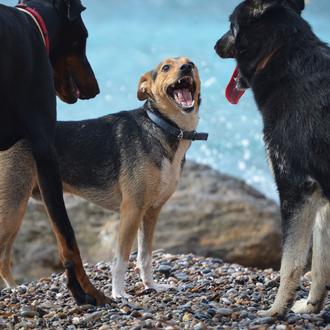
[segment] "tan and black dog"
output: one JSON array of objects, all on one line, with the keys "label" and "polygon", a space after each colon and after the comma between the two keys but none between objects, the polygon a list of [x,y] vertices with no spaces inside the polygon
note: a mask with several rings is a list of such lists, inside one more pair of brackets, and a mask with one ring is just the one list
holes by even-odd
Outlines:
[{"label": "tan and black dog", "polygon": [[[207,140],[207,134],[194,132],[198,122],[200,99],[200,80],[197,68],[188,58],[180,57],[165,60],[154,70],[143,75],[138,85],[138,99],[147,101],[142,107],[135,110],[121,112],[96,119],[74,122],[58,122],[56,132],[56,147],[65,191],[82,197],[107,209],[120,210],[120,225],[117,249],[113,269],[113,282],[112,293],[113,297],[127,297],[124,288],[124,278],[132,246],[138,231],[138,264],[145,287],[158,290],[163,289],[154,282],[151,263],[152,241],[157,218],[162,207],[176,189],[187,151],[193,140]],[[3,211],[0,204],[0,220],[1,236],[11,238],[5,241],[0,240],[0,274],[7,284],[14,285],[10,263],[11,248],[21,222],[26,207],[20,207],[20,200],[25,199],[33,192],[37,194],[36,176],[33,160],[27,142],[20,142],[16,147],[0,155],[0,167],[6,170],[0,173],[1,186],[6,186],[6,190],[0,192],[0,198],[7,198],[7,205],[12,209],[5,211],[10,214],[10,221],[2,217]]]}]

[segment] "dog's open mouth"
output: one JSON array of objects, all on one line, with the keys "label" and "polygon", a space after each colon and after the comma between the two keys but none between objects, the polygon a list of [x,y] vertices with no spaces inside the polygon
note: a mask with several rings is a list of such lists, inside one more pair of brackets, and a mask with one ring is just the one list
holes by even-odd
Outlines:
[{"label": "dog's open mouth", "polygon": [[194,110],[194,97],[196,89],[196,85],[193,78],[190,76],[186,76],[181,78],[177,81],[177,82],[168,87],[167,92],[168,96],[183,110],[186,112],[190,112]]}]

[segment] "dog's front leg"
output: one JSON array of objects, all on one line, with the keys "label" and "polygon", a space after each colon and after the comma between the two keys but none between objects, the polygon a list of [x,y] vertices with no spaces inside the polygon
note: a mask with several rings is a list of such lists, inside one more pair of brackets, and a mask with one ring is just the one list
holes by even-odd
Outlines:
[{"label": "dog's front leg", "polygon": [[304,184],[298,186],[294,186],[290,183],[286,182],[283,186],[279,186],[281,201],[281,205],[283,233],[283,251],[280,274],[281,280],[277,295],[275,301],[269,310],[259,312],[259,316],[272,316],[283,317],[292,306],[296,292],[299,286],[299,281],[305,266],[309,252],[311,242],[312,230],[316,213],[319,207],[319,196],[312,195],[308,192],[304,191]]},{"label": "dog's front leg", "polygon": [[329,285],[330,275],[330,230],[328,222],[330,219],[330,208],[328,203],[319,211],[317,215],[313,233],[313,246],[312,269],[312,280],[310,292],[307,300],[303,299],[296,302],[292,309],[296,313],[319,313],[323,307],[324,301],[327,295],[327,285]]},{"label": "dog's front leg", "polygon": [[125,275],[128,267],[128,263],[131,250],[139,227],[144,215],[144,210],[138,207],[135,202],[135,201],[131,199],[123,200],[120,210],[120,224],[116,250],[112,270],[112,294],[113,298],[127,298],[131,297],[125,292]]},{"label": "dog's front leg", "polygon": [[152,259],[152,249],[153,239],[155,228],[157,221],[161,208],[159,207],[155,209],[151,208],[147,211],[142,223],[139,229],[138,236],[138,253],[137,262],[139,270],[140,270],[141,278],[145,286],[145,289],[153,289],[157,291],[165,291],[169,288],[168,286],[155,283],[153,278]]}]

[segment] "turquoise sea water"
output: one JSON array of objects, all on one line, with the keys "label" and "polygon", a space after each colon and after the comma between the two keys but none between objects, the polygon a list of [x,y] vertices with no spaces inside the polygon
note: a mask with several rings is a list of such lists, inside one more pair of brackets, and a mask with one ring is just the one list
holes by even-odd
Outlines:
[{"label": "turquoise sea water", "polygon": [[[83,1],[88,10],[82,14],[91,35],[88,41],[88,55],[100,84],[101,94],[93,100],[79,102],[71,107],[58,101],[58,120],[72,120],[90,118],[137,107],[141,104],[136,98],[136,89],[138,80],[141,75],[155,66],[165,57],[187,55],[199,66],[202,80],[202,103],[199,130],[210,132],[209,143],[195,142],[188,153],[188,158],[208,164],[222,171],[242,178],[272,198],[277,199],[274,184],[266,162],[261,132],[262,128],[260,117],[250,92],[246,93],[238,106],[229,105],[224,96],[224,91],[235,65],[232,60],[220,60],[214,52],[213,47],[217,39],[228,30],[228,17],[234,7],[240,1],[234,0],[87,0]],[[330,42],[329,20],[330,16],[330,0],[311,0],[304,13],[304,17],[309,21],[320,38]],[[14,5],[16,1],[0,1],[5,4]]]}]

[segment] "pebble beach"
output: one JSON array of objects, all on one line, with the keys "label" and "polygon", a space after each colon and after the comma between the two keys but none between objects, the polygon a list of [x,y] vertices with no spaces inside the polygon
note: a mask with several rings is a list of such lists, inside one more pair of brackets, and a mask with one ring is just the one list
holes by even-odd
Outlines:
[{"label": "pebble beach", "polygon": [[[279,273],[270,269],[262,270],[247,268],[234,264],[228,264],[219,259],[199,257],[192,255],[175,255],[167,254],[162,251],[155,251],[154,257],[155,278],[161,283],[172,285],[169,291],[159,293],[144,289],[135,266],[135,254],[131,256],[130,270],[127,276],[127,292],[133,296],[128,300],[118,300],[104,307],[96,307],[88,305],[77,306],[65,287],[65,276],[61,274],[53,274],[49,277],[21,285],[14,289],[3,289],[0,294],[0,329],[97,329],[101,330],[120,329],[192,329],[196,330],[209,329],[274,329],[278,330],[293,329],[330,329],[327,325],[330,320],[330,303],[319,315],[301,315],[290,313],[283,321],[268,317],[260,318],[257,314],[258,310],[268,308],[275,298],[279,281]],[[94,283],[109,296],[111,295],[111,263],[100,262],[94,265],[85,264],[86,271]],[[310,277],[305,274],[297,297],[303,298],[307,297],[310,284]]]}]

